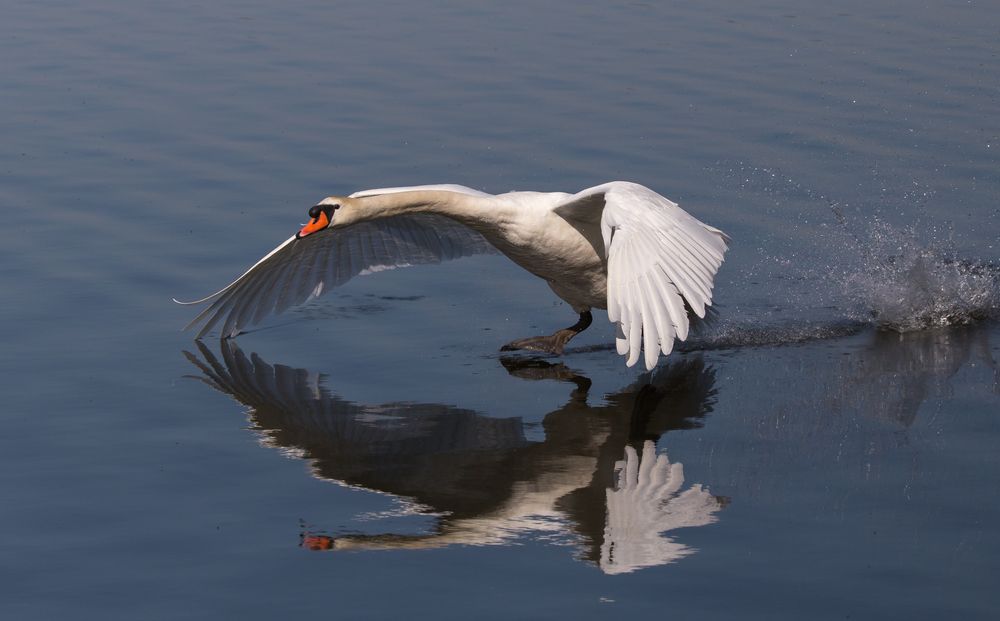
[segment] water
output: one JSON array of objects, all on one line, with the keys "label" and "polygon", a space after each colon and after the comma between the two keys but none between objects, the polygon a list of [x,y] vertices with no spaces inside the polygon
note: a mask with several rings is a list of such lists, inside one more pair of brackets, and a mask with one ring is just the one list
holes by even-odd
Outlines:
[{"label": "water", "polygon": [[[494,618],[609,617],[636,613],[701,618],[992,618],[1000,603],[993,584],[1000,552],[998,315],[1000,167],[999,14],[989,3],[897,3],[660,5],[583,3],[210,3],[6,3],[0,33],[0,158],[3,434],[0,438],[0,615],[14,619],[138,617],[153,619],[292,616]],[[576,318],[541,282],[493,255],[363,277],[232,342],[194,342],[178,330],[192,315],[168,300],[212,292],[292,231],[319,197],[370,187],[451,181],[494,192],[521,189],[574,191],[615,178],[652,186],[735,239],[716,287],[721,316],[650,377],[628,369],[609,347],[614,332],[601,313],[564,359],[501,358],[499,344],[566,325]]]}]

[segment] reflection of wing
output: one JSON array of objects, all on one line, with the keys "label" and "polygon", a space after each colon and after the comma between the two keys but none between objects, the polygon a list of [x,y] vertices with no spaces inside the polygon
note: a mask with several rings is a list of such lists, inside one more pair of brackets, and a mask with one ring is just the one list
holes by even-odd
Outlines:
[{"label": "reflection of wing", "polygon": [[202,337],[220,320],[224,319],[221,336],[234,336],[247,326],[257,323],[272,313],[281,313],[289,307],[319,296],[357,276],[398,267],[434,263],[470,255],[490,252],[492,248],[480,234],[448,218],[431,214],[410,214],[364,222],[338,229],[327,229],[300,239],[291,237],[273,250],[227,287],[209,297],[186,304],[197,304],[215,298],[214,302],[198,315],[186,328],[204,322],[197,336]]},{"label": "reflection of wing", "polygon": [[527,445],[520,418],[491,418],[472,411],[439,404],[394,403],[379,405],[357,404],[337,397],[321,386],[321,378],[302,369],[268,364],[254,353],[248,359],[232,340],[221,341],[221,363],[204,344],[197,343],[206,363],[187,353],[188,359],[202,370],[204,382],[248,406],[254,424],[266,438],[266,444],[309,460],[315,476],[414,499],[421,504],[455,514],[478,513],[494,508],[513,483],[512,470],[501,463],[511,450]]},{"label": "reflection of wing", "polygon": [[716,521],[715,513],[722,507],[722,501],[697,484],[679,493],[684,480],[682,463],[671,464],[666,454],[657,455],[654,442],[645,441],[641,458],[632,446],[625,447],[625,459],[616,463],[617,479],[615,487],[606,490],[608,514],[601,551],[600,568],[607,574],[627,573],[645,567],[669,563],[692,554],[694,550],[665,536],[666,532],[680,528],[706,525]]},{"label": "reflection of wing", "polygon": [[610,321],[619,323],[621,331],[616,341],[619,355],[628,355],[627,363],[630,367],[638,361],[641,348],[645,353],[645,364],[648,370],[655,366],[660,352],[666,355],[673,349],[674,338],[687,339],[689,324],[685,303],[702,319],[712,301],[713,280],[723,261],[728,239],[724,233],[699,221],[671,201],[647,188],[633,183],[614,182],[585,190],[571,197],[554,211],[577,227],[592,226],[598,214],[608,263],[607,306]]}]

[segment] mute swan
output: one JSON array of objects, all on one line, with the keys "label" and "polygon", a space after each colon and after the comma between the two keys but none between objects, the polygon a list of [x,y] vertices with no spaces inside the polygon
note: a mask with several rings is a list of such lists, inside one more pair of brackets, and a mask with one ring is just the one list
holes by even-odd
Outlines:
[{"label": "mute swan", "polygon": [[185,329],[204,322],[197,337],[201,337],[223,318],[222,337],[236,336],[245,327],[319,295],[353,277],[393,268],[429,263],[496,250],[548,283],[554,292],[580,314],[576,324],[549,335],[516,340],[504,346],[504,350],[524,349],[560,354],[568,341],[592,324],[591,308],[607,309],[610,321],[618,323],[617,350],[633,367],[643,349],[646,369],[655,367],[660,353],[669,355],[675,338],[686,340],[689,328],[688,309],[702,319],[712,302],[713,279],[723,261],[729,239],[721,230],[704,224],[661,195],[636,183],[614,181],[574,193],[516,192],[492,195],[458,185],[433,185],[365,190],[346,197],[328,196],[309,210],[310,221],[225,288],[203,299],[179,304],[198,304],[215,299]]}]

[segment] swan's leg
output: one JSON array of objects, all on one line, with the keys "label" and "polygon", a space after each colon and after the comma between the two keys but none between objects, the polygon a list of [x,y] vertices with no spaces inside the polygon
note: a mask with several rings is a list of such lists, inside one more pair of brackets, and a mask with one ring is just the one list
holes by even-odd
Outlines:
[{"label": "swan's leg", "polygon": [[515,340],[501,347],[501,351],[524,350],[538,351],[558,355],[562,354],[565,346],[571,339],[591,325],[592,321],[592,313],[588,310],[580,313],[578,322],[571,327],[559,330],[552,335],[532,337]]}]

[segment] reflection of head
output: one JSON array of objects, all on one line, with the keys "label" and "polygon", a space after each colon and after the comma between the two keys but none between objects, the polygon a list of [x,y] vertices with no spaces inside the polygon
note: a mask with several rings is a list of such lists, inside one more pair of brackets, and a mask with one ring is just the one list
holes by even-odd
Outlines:
[{"label": "reflection of head", "polygon": [[711,523],[720,503],[698,484],[680,493],[684,470],[655,452],[655,441],[666,430],[697,427],[714,402],[714,372],[698,358],[680,358],[650,379],[606,397],[605,405],[588,406],[586,396],[591,381],[563,366],[535,360],[503,362],[512,375],[529,379],[553,379],[573,383],[575,390],[566,404],[543,417],[544,441],[528,441],[519,418],[500,419],[445,405],[402,403],[370,405],[352,403],[332,394],[318,377],[302,369],[267,364],[254,353],[248,358],[232,341],[222,341],[221,361],[199,342],[202,358],[187,354],[203,375],[200,380],[248,405],[250,419],[267,444],[307,460],[315,477],[398,496],[413,508],[439,516],[431,532],[416,535],[380,534],[329,535],[310,531],[303,535],[302,545],[310,549],[430,548],[451,545],[493,545],[542,533],[573,538],[580,546],[581,557],[614,574],[679,559],[693,551],[660,534],[667,530]]}]

